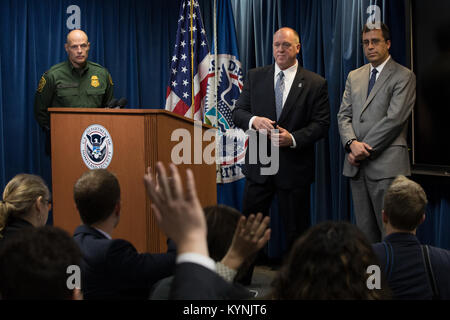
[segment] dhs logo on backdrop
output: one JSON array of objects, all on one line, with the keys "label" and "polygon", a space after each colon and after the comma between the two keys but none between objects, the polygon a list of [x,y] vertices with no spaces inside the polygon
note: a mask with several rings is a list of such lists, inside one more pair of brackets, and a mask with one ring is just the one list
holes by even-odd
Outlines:
[{"label": "dhs logo on backdrop", "polygon": [[[242,178],[243,174],[241,169],[245,158],[247,138],[243,130],[235,128],[232,118],[232,113],[243,86],[243,72],[240,61],[233,55],[223,54],[217,55],[218,64],[212,59],[210,72],[215,72],[216,65],[218,73],[217,96],[213,95],[207,97],[205,118],[214,119],[219,127],[217,140],[218,146],[217,153],[219,162],[221,166],[221,171],[222,181],[225,183],[233,182]],[[209,92],[213,92],[214,84],[214,77],[210,77],[208,82]],[[213,104],[217,101],[217,105]]]},{"label": "dhs logo on backdrop", "polygon": [[81,156],[84,162],[89,169],[106,169],[111,162],[113,154],[113,143],[110,135],[106,128],[100,125],[95,124],[90,126],[86,129],[82,135],[81,140],[80,146]]}]

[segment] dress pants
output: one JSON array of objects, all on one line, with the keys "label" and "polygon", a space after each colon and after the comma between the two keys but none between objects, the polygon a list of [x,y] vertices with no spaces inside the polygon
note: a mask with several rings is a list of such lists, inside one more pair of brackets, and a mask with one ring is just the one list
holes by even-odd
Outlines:
[{"label": "dress pants", "polygon": [[243,204],[243,214],[247,216],[252,213],[256,213],[261,212],[265,216],[269,215],[269,211],[275,194],[277,195],[279,208],[279,213],[283,222],[288,250],[292,247],[293,243],[310,227],[310,185],[305,186],[293,189],[283,189],[277,188],[273,182],[273,177],[269,177],[265,184],[256,183],[248,179],[246,181]]},{"label": "dress pants", "polygon": [[368,240],[372,243],[380,242],[385,236],[385,230],[382,221],[382,212],[384,204],[384,197],[385,193],[390,186],[394,178],[383,179],[379,180],[371,180],[366,174],[363,164],[358,173],[355,177],[351,178],[350,183],[352,192],[354,212],[357,226],[366,236]]}]

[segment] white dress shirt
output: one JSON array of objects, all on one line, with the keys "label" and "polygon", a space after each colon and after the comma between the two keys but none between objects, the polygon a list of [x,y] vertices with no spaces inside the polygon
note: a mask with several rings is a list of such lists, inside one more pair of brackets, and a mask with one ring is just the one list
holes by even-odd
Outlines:
[{"label": "white dress shirt", "polygon": [[184,253],[177,256],[176,261],[177,264],[184,263],[191,263],[198,264],[215,272],[216,270],[216,265],[215,261],[210,258],[210,257],[195,253],[191,253],[187,252],[189,253]]},{"label": "white dress shirt", "polygon": [[[278,79],[278,75],[280,71],[283,71],[284,75],[284,81],[283,102],[282,104],[284,108],[284,106],[296,75],[298,67],[298,62],[296,59],[296,63],[292,66],[287,69],[283,70],[281,70],[279,66],[275,63],[274,82],[274,88],[276,87],[276,83]],[[257,116],[254,116],[250,119],[249,124],[249,129],[252,129],[252,125],[254,120]],[[294,144],[290,147],[295,149],[296,145],[296,142],[291,133],[290,135]]]},{"label": "white dress shirt", "polygon": [[389,54],[389,57],[381,64],[378,67],[374,68],[371,63],[370,67],[369,80],[372,73],[373,69],[377,69],[376,80],[378,80],[378,78],[380,75],[387,62],[390,60],[391,56]]},{"label": "white dress shirt", "polygon": [[112,240],[112,238],[109,234],[102,230],[97,228],[93,228],[96,230],[106,237],[107,239]]}]

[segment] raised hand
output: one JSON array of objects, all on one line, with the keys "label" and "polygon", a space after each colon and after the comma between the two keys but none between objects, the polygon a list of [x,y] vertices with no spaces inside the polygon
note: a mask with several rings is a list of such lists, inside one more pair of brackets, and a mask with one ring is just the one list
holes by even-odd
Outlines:
[{"label": "raised hand", "polygon": [[271,229],[268,228],[270,220],[268,216],[264,217],[260,212],[256,216],[252,214],[247,218],[243,216],[240,219],[235,231],[233,239],[229,249],[221,262],[230,268],[237,270],[246,260],[257,252],[267,243],[270,238]]}]

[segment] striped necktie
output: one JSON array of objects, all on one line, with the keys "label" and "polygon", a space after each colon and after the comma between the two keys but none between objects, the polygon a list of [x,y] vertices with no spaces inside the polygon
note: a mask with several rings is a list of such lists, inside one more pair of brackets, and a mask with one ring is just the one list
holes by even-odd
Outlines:
[{"label": "striped necktie", "polygon": [[284,79],[284,75],[283,71],[278,72],[278,77],[275,88],[276,108],[276,112],[277,120],[278,120],[281,114],[283,106],[283,94],[285,86]]}]

